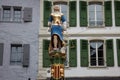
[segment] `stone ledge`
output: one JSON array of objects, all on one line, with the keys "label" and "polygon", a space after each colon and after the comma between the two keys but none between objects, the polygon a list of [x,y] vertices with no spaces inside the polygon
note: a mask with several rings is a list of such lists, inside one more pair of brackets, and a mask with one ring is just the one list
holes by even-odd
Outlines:
[{"label": "stone ledge", "polygon": [[[64,80],[120,80],[120,77],[73,77],[71,78],[67,78]],[[50,78],[45,79],[48,80],[50,80]]]}]

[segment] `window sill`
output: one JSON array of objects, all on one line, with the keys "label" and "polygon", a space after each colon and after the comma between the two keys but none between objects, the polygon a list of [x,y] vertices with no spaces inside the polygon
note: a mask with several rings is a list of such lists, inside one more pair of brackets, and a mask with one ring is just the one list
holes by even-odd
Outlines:
[{"label": "window sill", "polygon": [[87,68],[108,68],[105,66],[90,66]]},{"label": "window sill", "polygon": [[0,23],[22,23],[24,21],[0,21]]},{"label": "window sill", "polygon": [[105,26],[88,26],[88,28],[105,28]]}]

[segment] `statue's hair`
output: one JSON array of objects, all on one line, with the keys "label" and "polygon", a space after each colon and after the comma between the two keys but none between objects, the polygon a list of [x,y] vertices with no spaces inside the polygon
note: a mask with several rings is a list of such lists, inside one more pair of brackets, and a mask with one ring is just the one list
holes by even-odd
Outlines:
[{"label": "statue's hair", "polygon": [[58,5],[54,5],[54,10],[56,7],[60,9],[60,6]]}]

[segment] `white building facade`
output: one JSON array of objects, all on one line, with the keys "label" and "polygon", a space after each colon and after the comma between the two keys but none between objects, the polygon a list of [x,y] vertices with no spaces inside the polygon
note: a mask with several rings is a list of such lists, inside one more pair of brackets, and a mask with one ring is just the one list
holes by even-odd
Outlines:
[{"label": "white building facade", "polygon": [[40,17],[40,0],[0,0],[0,80],[37,80],[38,66],[38,38]]},{"label": "white building facade", "polygon": [[105,79],[106,80],[119,80],[120,78],[120,0],[40,0],[40,9],[42,12],[40,15],[40,22],[41,22],[40,26],[39,37],[40,37],[39,42],[39,67],[38,78],[41,79],[45,79],[50,78],[50,62],[48,54],[48,47],[50,39],[50,33],[46,30],[48,30],[47,23],[49,16],[52,11],[52,6],[56,4],[61,6],[61,11],[65,14],[68,25],[67,31],[64,33],[64,37],[68,42],[67,54],[65,73],[65,77],[69,80],[94,80],[101,79],[101,80]]}]

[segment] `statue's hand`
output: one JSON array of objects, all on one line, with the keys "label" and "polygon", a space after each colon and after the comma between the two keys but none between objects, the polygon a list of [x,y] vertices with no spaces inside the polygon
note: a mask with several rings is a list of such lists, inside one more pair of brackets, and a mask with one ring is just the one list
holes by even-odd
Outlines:
[{"label": "statue's hand", "polygon": [[51,32],[51,28],[49,26],[48,31],[49,32]]}]

